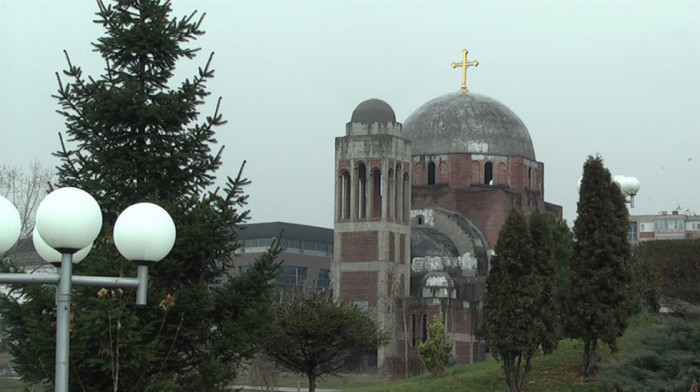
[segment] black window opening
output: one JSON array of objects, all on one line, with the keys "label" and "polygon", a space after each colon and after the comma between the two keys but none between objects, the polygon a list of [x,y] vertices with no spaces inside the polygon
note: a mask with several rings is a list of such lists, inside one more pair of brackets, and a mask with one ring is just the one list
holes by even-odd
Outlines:
[{"label": "black window opening", "polygon": [[434,185],[436,180],[435,175],[436,177],[436,170],[435,163],[431,161],[428,165],[428,185]]},{"label": "black window opening", "polygon": [[493,164],[490,162],[486,162],[485,166],[484,167],[485,172],[484,175],[484,184],[489,185],[493,185]]},{"label": "black window opening", "polygon": [[366,218],[366,175],[367,177],[366,168],[363,162],[358,165],[358,193],[357,218]]}]

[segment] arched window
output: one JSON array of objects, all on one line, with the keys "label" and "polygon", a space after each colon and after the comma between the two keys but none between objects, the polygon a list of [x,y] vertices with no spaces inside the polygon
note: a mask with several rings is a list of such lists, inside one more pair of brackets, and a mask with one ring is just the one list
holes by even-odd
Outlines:
[{"label": "arched window", "polygon": [[493,164],[490,162],[486,162],[484,166],[484,184],[489,185],[493,185]]},{"label": "arched window", "polygon": [[408,173],[404,173],[403,180],[403,195],[402,207],[403,213],[402,211],[402,222],[408,222],[410,214],[410,197],[411,187],[410,178]]},{"label": "arched window", "polygon": [[343,171],[341,175],[339,201],[339,219],[350,219],[350,175],[348,171]]},{"label": "arched window", "polygon": [[394,173],[393,169],[389,169],[388,174],[388,181],[386,187],[387,212],[387,219],[392,220],[394,217],[394,208],[393,203],[396,201],[393,199],[393,195],[395,192],[394,177]]},{"label": "arched window", "polygon": [[358,172],[357,189],[357,212],[356,214],[358,218],[366,218],[366,174],[366,167],[363,163],[359,163],[357,168]]},{"label": "arched window", "polygon": [[434,185],[435,183],[436,168],[434,162],[430,161],[428,165],[428,185]]},{"label": "arched window", "polygon": [[394,216],[397,221],[402,221],[403,219],[402,209],[403,201],[403,179],[401,173],[401,164],[397,164],[394,179],[395,191],[394,212]]},{"label": "arched window", "polygon": [[480,184],[480,163],[477,161],[472,161],[471,166],[470,180],[470,184],[476,184],[474,185]]},{"label": "arched window", "polygon": [[382,181],[380,169],[374,168],[371,174],[373,179],[372,200],[372,217],[376,218],[381,217],[382,209]]},{"label": "arched window", "polygon": [[503,162],[501,162],[497,164],[496,174],[494,183],[497,184],[508,184],[507,177],[507,165]]}]

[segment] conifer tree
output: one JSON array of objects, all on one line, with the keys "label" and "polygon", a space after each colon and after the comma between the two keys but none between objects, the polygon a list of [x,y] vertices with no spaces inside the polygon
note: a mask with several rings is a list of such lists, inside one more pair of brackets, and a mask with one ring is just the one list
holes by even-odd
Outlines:
[{"label": "conifer tree", "polygon": [[533,243],[534,253],[533,263],[541,291],[538,301],[537,315],[541,323],[536,324],[541,328],[537,333],[539,337],[539,345],[544,353],[548,354],[554,351],[558,344],[561,319],[557,303],[558,286],[557,281],[556,266],[554,258],[554,240],[547,214],[534,210],[529,219],[529,227]]},{"label": "conifer tree", "polygon": [[[93,195],[102,208],[104,227],[90,256],[75,268],[75,275],[135,276],[135,266],[121,258],[114,247],[110,232],[119,212],[134,202],[148,201],[161,205],[173,216],[177,229],[177,241],[169,256],[152,267],[147,307],[136,307],[132,291],[74,288],[71,342],[71,391],[212,391],[226,388],[241,360],[251,356],[269,324],[272,296],[270,281],[276,276],[278,247],[274,247],[239,278],[228,277],[237,243],[234,228],[247,220],[245,185],[249,183],[240,173],[229,178],[222,190],[210,191],[221,163],[221,151],[210,151],[216,142],[214,130],[225,125],[217,103],[214,113],[202,119],[198,109],[209,94],[205,85],[213,78],[212,54],[195,76],[178,83],[172,79],[177,61],[194,59],[198,50],[185,46],[203,33],[196,11],[179,19],[171,17],[169,0],[119,0],[109,5],[98,0],[97,21],[107,32],[93,46],[105,61],[105,72],[97,78],[87,77],[68,59],[68,69],[63,72],[56,97],[65,118],[67,140],[61,139],[57,186],[76,186]],[[7,322],[11,350],[16,359],[15,368],[26,382],[50,382],[54,348],[52,339],[35,339],[36,331],[52,330],[54,303],[44,287],[15,288],[26,296],[23,304],[6,297],[2,304]]]},{"label": "conifer tree", "polygon": [[558,312],[560,316],[560,330],[558,333],[559,337],[563,337],[568,336],[566,328],[565,318],[566,310],[566,300],[570,287],[568,270],[570,262],[573,245],[573,233],[565,220],[561,220],[551,213],[546,213],[547,218],[553,238],[553,255],[556,268],[557,290],[556,299]]},{"label": "conifer tree", "polygon": [[601,158],[589,156],[583,167],[583,175],[580,187],[580,197],[577,207],[577,218],[574,224],[575,240],[571,263],[569,267],[570,287],[568,302],[568,323],[573,337],[581,339],[584,343],[583,374],[587,376],[594,372],[598,360],[597,345],[599,339],[615,349],[617,337],[622,335],[627,326],[630,307],[630,287],[631,283],[630,248],[627,235],[628,229],[628,213],[623,195],[619,187],[612,179],[610,173],[604,166]]},{"label": "conifer tree", "polygon": [[532,356],[541,341],[540,333],[544,327],[539,317],[540,280],[537,275],[534,263],[535,252],[526,219],[519,210],[512,209],[500,234],[495,247],[496,255],[491,260],[491,267],[486,283],[487,289],[484,301],[484,324],[480,333],[485,339],[488,349],[503,362],[506,381],[510,392],[521,391],[526,384],[529,369],[526,365],[528,358]]},{"label": "conifer tree", "polygon": [[418,348],[419,357],[431,374],[438,377],[444,375],[445,367],[448,362],[449,356],[453,351],[454,343],[447,334],[443,319],[444,317],[441,312],[440,315],[434,315],[433,319],[428,325],[428,340],[420,344]]}]

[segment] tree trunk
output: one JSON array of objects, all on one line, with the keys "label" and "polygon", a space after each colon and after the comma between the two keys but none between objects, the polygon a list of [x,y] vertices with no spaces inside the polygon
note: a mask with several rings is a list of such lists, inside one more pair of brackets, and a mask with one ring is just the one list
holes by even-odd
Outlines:
[{"label": "tree trunk", "polygon": [[527,355],[527,357],[523,372],[521,377],[519,391],[523,391],[527,390],[527,385],[529,373],[531,369],[531,363],[532,355]]},{"label": "tree trunk", "polygon": [[583,375],[587,377],[593,374],[597,364],[597,339],[590,339],[586,338],[584,342],[584,356]]},{"label": "tree trunk", "polygon": [[508,392],[518,392],[518,388],[516,371],[515,362],[515,357],[512,353],[508,353],[503,356],[506,382],[508,386]]},{"label": "tree trunk", "polygon": [[316,375],[312,374],[308,374],[309,388],[308,392],[315,392],[316,388]]}]

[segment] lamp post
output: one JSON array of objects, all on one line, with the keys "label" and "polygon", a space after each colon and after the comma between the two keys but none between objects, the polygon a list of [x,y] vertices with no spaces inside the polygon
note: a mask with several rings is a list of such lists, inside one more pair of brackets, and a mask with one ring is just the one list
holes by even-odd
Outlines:
[{"label": "lamp post", "polygon": [[[58,274],[40,274],[6,273],[0,274],[0,283],[19,284],[56,284],[56,319],[55,392],[67,392],[69,384],[70,323],[71,285],[137,289],[136,305],[146,305],[148,265],[165,257],[173,247],[175,239],[175,226],[170,216],[163,208],[151,203],[140,203],[130,206],[120,214],[114,226],[113,238],[118,251],[126,258],[138,264],[137,278],[85,276],[72,275],[72,264],[86,257],[102,227],[102,215],[98,204],[90,194],[77,188],[66,187],[55,190],[45,197],[38,208],[33,239],[37,251],[43,259],[60,267]],[[12,247],[18,238],[21,225],[18,210],[8,201],[0,196],[0,253],[4,253]]]}]

